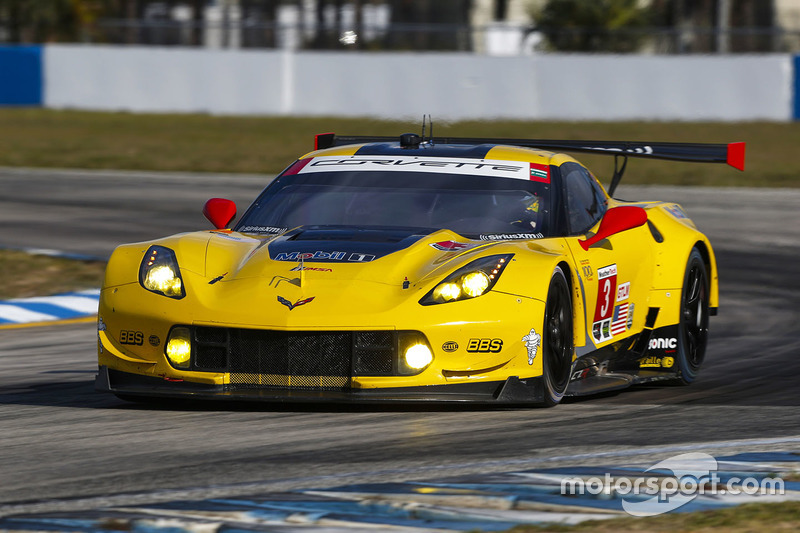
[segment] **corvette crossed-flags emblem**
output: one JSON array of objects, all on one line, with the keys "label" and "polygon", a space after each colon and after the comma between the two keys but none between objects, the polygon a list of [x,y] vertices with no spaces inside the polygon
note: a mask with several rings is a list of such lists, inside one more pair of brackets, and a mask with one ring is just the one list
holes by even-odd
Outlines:
[{"label": "corvette crossed-flags emblem", "polygon": [[304,305],[312,301],[315,297],[306,298],[306,299],[299,300],[293,304],[288,300],[280,296],[277,296],[277,300],[282,304],[286,306],[291,310],[299,306]]}]

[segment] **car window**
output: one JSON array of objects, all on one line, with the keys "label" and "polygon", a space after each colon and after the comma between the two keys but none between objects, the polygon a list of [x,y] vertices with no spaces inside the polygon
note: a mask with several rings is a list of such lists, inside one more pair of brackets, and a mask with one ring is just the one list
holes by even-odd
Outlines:
[{"label": "car window", "polygon": [[593,176],[583,167],[576,163],[569,162],[561,165],[561,171],[564,189],[566,194],[567,214],[570,235],[584,234],[600,219],[607,209],[607,198]]},{"label": "car window", "polygon": [[536,238],[548,235],[549,199],[549,184],[526,180],[419,172],[400,173],[396,172],[344,171],[281,176],[266,190],[240,221],[239,228],[247,227],[348,226],[412,227],[432,229],[449,229],[467,237],[490,240],[508,238]]}]

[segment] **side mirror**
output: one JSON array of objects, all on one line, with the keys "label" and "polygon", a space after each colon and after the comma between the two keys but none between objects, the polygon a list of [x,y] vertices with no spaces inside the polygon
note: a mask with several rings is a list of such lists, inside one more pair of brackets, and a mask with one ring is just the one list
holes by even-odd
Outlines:
[{"label": "side mirror", "polygon": [[647,213],[643,208],[634,206],[620,206],[608,210],[600,223],[597,234],[587,239],[578,241],[583,249],[587,250],[594,244],[618,233],[644,225],[647,221]]},{"label": "side mirror", "polygon": [[231,200],[220,198],[212,198],[207,201],[204,206],[203,211],[204,216],[218,229],[222,229],[228,227],[231,221],[235,218],[237,213],[236,204]]}]

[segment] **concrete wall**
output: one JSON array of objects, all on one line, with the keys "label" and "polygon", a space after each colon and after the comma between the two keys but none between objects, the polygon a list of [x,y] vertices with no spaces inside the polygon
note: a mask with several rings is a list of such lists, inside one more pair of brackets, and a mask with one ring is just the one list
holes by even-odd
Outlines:
[{"label": "concrete wall", "polygon": [[542,55],[527,57],[490,57],[470,54],[330,53],[267,51],[224,51],[173,48],[52,45],[43,48],[43,104],[48,107],[143,112],[203,112],[225,114],[368,116],[417,119],[426,112],[438,120],[511,118],[520,119],[607,120],[712,120],[729,121],[758,120],[787,121],[796,118],[795,58],[789,55],[682,56]]}]

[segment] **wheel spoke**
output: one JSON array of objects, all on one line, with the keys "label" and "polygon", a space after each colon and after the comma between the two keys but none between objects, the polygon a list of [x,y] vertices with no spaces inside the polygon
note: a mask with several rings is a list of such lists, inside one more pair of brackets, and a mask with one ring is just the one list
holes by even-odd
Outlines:
[{"label": "wheel spoke", "polygon": [[691,282],[688,298],[686,300],[687,306],[691,305],[698,301],[700,296],[700,288],[701,277],[699,271],[693,269],[690,274]]}]

